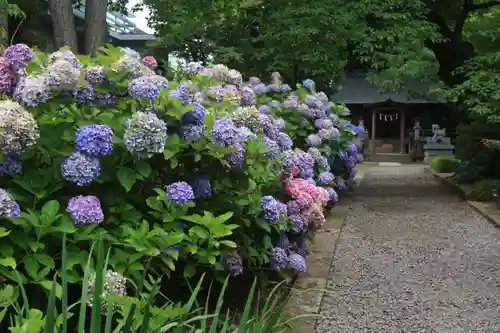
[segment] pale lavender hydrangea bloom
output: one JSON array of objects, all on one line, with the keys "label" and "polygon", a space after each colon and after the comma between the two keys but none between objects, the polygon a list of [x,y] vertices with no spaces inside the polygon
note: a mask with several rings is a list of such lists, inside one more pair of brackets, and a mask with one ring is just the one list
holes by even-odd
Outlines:
[{"label": "pale lavender hydrangea bloom", "polygon": [[250,106],[255,105],[256,99],[255,93],[254,92],[251,87],[246,86],[242,86],[240,90],[241,100],[241,105],[244,106]]},{"label": "pale lavender hydrangea bloom", "polygon": [[18,76],[12,71],[10,62],[7,58],[3,57],[0,57],[0,93],[5,93],[10,94],[12,91],[14,78]]},{"label": "pale lavender hydrangea bloom", "polygon": [[270,108],[268,106],[264,105],[263,105],[258,108],[260,109],[258,109],[261,114],[268,115],[270,112]]},{"label": "pale lavender hydrangea bloom", "polygon": [[297,228],[299,232],[303,230],[305,223],[304,217],[299,214],[293,214],[289,216],[289,219],[294,223]]},{"label": "pale lavender hydrangea bloom", "polygon": [[250,77],[248,81],[248,84],[252,86],[254,86],[261,83],[261,80],[257,77]]},{"label": "pale lavender hydrangea bloom", "polygon": [[91,224],[101,224],[104,220],[104,216],[99,199],[94,196],[84,196],[80,195],[70,199],[66,210],[69,214],[75,224],[81,226]]},{"label": "pale lavender hydrangea bloom", "polygon": [[299,105],[299,100],[298,96],[294,95],[289,95],[285,100],[283,103],[286,108],[297,108]]},{"label": "pale lavender hydrangea bloom", "polygon": [[280,106],[280,102],[276,100],[272,100],[269,104],[270,107],[273,108],[279,108]]},{"label": "pale lavender hydrangea bloom", "polygon": [[287,211],[289,215],[295,215],[300,213],[301,209],[300,205],[299,204],[296,200],[291,200],[287,202]]},{"label": "pale lavender hydrangea bloom", "polygon": [[184,182],[176,182],[171,184],[166,187],[167,197],[170,200],[174,201],[179,204],[183,205],[195,199],[194,194],[192,187],[188,183]]},{"label": "pale lavender hydrangea bloom", "polygon": [[124,140],[125,145],[130,152],[136,155],[140,158],[149,158],[155,154],[162,153],[164,149],[167,137],[167,127],[165,122],[157,117],[154,113],[140,112],[136,112],[131,118],[127,120],[125,129]]},{"label": "pale lavender hydrangea bloom", "polygon": [[[108,313],[108,306],[116,307],[117,305],[113,303],[110,304],[106,301],[106,297],[111,296],[118,296],[122,297],[127,295],[126,286],[127,279],[119,273],[109,270],[107,270],[104,276],[104,281],[102,295],[103,299],[102,300],[101,310],[103,314]],[[94,297],[96,280],[96,274],[94,273],[90,275],[88,282],[88,287],[87,304],[92,307]]]},{"label": "pale lavender hydrangea bloom", "polygon": [[306,89],[310,90],[313,90],[315,85],[314,81],[310,79],[306,79],[303,81],[303,85]]},{"label": "pale lavender hydrangea bloom", "polygon": [[58,61],[62,60],[70,63],[74,68],[79,69],[82,67],[81,63],[73,52],[69,50],[61,50],[63,51],[58,51],[54,52],[50,55],[49,56],[48,60],[49,64],[52,64]]},{"label": "pale lavender hydrangea bloom", "polygon": [[179,84],[175,90],[169,92],[169,96],[173,98],[180,99],[184,105],[193,103],[193,94],[190,88],[187,84]]},{"label": "pale lavender hydrangea bloom", "polygon": [[289,266],[294,272],[299,273],[307,271],[307,266],[305,258],[296,253],[293,253],[289,255],[288,259],[288,264]]},{"label": "pale lavender hydrangea bloom", "polygon": [[20,209],[19,205],[9,193],[3,189],[0,188],[0,217],[19,217],[21,212],[20,213]]},{"label": "pale lavender hydrangea bloom", "polygon": [[203,65],[199,62],[189,62],[184,66],[183,70],[188,74],[197,74],[203,71],[204,69]]},{"label": "pale lavender hydrangea bloom", "polygon": [[275,247],[271,250],[270,261],[270,265],[273,269],[280,270],[286,268],[288,264],[288,257],[286,252],[283,248],[279,247]]},{"label": "pale lavender hydrangea bloom", "polygon": [[104,83],[106,80],[106,75],[103,67],[101,66],[93,66],[95,67],[90,67],[86,68],[84,72],[85,80],[91,84],[96,85]]},{"label": "pale lavender hydrangea bloom", "polygon": [[294,163],[299,169],[301,178],[307,178],[311,177],[313,173],[314,161],[313,157],[309,154],[301,150],[296,150],[294,156]]},{"label": "pale lavender hydrangea bloom", "polygon": [[339,198],[337,193],[333,188],[327,187],[326,190],[328,191],[329,197],[329,202],[334,203],[338,202]]},{"label": "pale lavender hydrangea bloom", "polygon": [[149,76],[144,76],[144,79],[150,82],[156,86],[159,90],[164,90],[168,89],[168,80],[164,77],[160,75],[147,75]]},{"label": "pale lavender hydrangea bloom", "polygon": [[28,107],[35,107],[39,105],[47,102],[51,96],[51,92],[50,88],[47,83],[47,78],[43,76],[27,76],[21,78],[17,86],[14,91],[13,98],[22,105]]},{"label": "pale lavender hydrangea bloom", "polygon": [[276,141],[280,132],[273,119],[266,115],[261,114],[260,117],[260,124],[262,128],[264,135],[271,139],[272,140]]},{"label": "pale lavender hydrangea bloom", "polygon": [[272,158],[276,158],[279,152],[279,146],[277,142],[267,137],[264,137],[262,140],[263,145],[267,147],[272,149],[264,153],[264,157],[265,156]]},{"label": "pale lavender hydrangea bloom", "polygon": [[324,128],[319,130],[318,135],[324,140],[331,140],[339,137],[340,135],[340,134],[337,128],[333,127],[329,128]]},{"label": "pale lavender hydrangea bloom", "polygon": [[183,125],[181,128],[181,136],[184,141],[195,142],[196,142],[200,141],[203,136],[204,130],[203,126],[197,125]]},{"label": "pale lavender hydrangea bloom", "polygon": [[247,142],[253,140],[258,140],[258,136],[248,128],[244,126],[240,127],[239,126],[238,130],[240,134],[240,141],[243,142]]},{"label": "pale lavender hydrangea bloom", "polygon": [[281,168],[284,174],[287,175],[291,174],[292,170],[295,165],[294,156],[294,152],[291,150],[287,150],[280,152],[279,155],[278,155],[281,167]]},{"label": "pale lavender hydrangea bloom", "polygon": [[157,86],[150,80],[146,77],[142,76],[142,77],[137,78],[130,81],[128,89],[130,96],[137,98],[148,100],[155,100],[159,94],[159,90]]},{"label": "pale lavender hydrangea bloom", "polygon": [[79,186],[83,186],[94,182],[100,173],[100,161],[96,158],[87,155],[80,152],[75,152],[66,159],[63,162],[61,166],[61,173],[64,178],[69,181]]},{"label": "pale lavender hydrangea bloom", "polygon": [[235,250],[230,250],[226,255],[226,265],[232,277],[237,276],[242,274],[243,272],[243,264],[242,259],[238,252]]},{"label": "pale lavender hydrangea bloom", "polygon": [[253,91],[257,94],[263,94],[268,92],[269,90],[268,85],[267,87],[264,83],[260,83],[252,86]]},{"label": "pale lavender hydrangea bloom", "polygon": [[113,132],[109,126],[102,124],[100,125],[87,125],[77,130],[75,137],[76,146],[76,150],[87,154],[94,157],[101,157],[111,155],[113,146]]},{"label": "pale lavender hydrangea bloom", "polygon": [[0,101],[0,152],[7,153],[20,154],[35,145],[40,135],[38,125],[33,117],[31,113],[27,112],[20,104],[9,100]]},{"label": "pale lavender hydrangea bloom", "polygon": [[286,133],[282,132],[280,132],[278,136],[278,140],[276,141],[281,150],[288,150],[292,148],[293,146],[293,141]]},{"label": "pale lavender hydrangea bloom", "polygon": [[56,87],[61,90],[66,90],[71,91],[77,88],[80,78],[80,73],[79,69],[74,67],[72,63],[63,59],[58,59],[48,66],[47,71],[47,76],[49,84]]},{"label": "pale lavender hydrangea bloom", "polygon": [[322,142],[322,138],[319,135],[315,134],[310,134],[307,138],[307,143],[308,145],[313,147],[317,147],[321,146]]}]

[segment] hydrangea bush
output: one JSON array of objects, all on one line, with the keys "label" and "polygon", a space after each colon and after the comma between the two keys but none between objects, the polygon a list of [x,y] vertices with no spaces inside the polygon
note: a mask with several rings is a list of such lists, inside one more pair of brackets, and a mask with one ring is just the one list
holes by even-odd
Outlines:
[{"label": "hydrangea bush", "polygon": [[189,62],[172,83],[154,72],[158,62],[152,57],[142,58],[132,50],[107,47],[93,59],[63,49],[49,55],[35,52],[24,44],[8,47],[0,59],[5,68],[1,85],[5,99],[0,101],[0,236],[4,240],[0,249],[0,274],[10,280],[50,286],[61,249],[59,245],[63,232],[68,238],[68,279],[76,284],[82,280],[86,257],[94,241],[102,238],[112,247],[108,264],[117,275],[139,278],[147,265],[160,275],[181,269],[187,278],[201,269],[240,276],[248,266],[255,270],[271,268],[292,273],[305,271],[307,251],[303,235],[324,225],[326,212],[338,199],[338,193],[355,174],[355,165],[362,160],[352,142],[357,129],[342,118],[348,111],[331,103],[325,95],[314,91],[314,83],[310,80],[294,91],[275,72],[269,85],[254,77],[245,82],[240,73],[221,65],[206,68]]}]

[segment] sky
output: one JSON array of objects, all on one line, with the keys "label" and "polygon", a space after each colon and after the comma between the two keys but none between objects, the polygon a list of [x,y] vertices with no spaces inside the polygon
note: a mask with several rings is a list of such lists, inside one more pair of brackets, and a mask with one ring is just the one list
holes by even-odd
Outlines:
[{"label": "sky", "polygon": [[[147,9],[144,10],[139,12],[134,12],[135,18],[131,19],[131,21],[135,23],[138,28],[149,34],[151,34],[155,32],[147,26],[147,18],[151,12]],[[141,3],[143,1],[139,0],[130,0],[127,7],[130,10],[137,4]]]}]

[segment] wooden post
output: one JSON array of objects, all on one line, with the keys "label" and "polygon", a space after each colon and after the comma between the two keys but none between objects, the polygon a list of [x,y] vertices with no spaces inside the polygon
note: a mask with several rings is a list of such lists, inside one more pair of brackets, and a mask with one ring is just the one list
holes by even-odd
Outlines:
[{"label": "wooden post", "polygon": [[404,152],[404,148],[405,130],[405,110],[403,109],[401,109],[400,126],[400,153],[403,154]]},{"label": "wooden post", "polygon": [[374,107],[372,110],[372,117],[371,132],[370,149],[373,153],[375,150],[375,145],[376,119],[376,110]]}]

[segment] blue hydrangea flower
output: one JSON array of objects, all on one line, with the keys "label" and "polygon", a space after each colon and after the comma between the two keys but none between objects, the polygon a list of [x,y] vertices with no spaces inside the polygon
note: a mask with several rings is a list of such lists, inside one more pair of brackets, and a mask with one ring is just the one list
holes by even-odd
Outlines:
[{"label": "blue hydrangea flower", "polygon": [[182,123],[186,125],[190,124],[191,125],[200,125],[204,122],[206,114],[206,110],[201,104],[197,103],[196,103],[193,110],[185,113],[182,118]]},{"label": "blue hydrangea flower", "polygon": [[293,89],[289,86],[291,85],[285,84],[284,83],[281,87],[281,92],[288,92],[292,90]]},{"label": "blue hydrangea flower", "polygon": [[47,102],[51,96],[51,90],[47,82],[47,78],[43,76],[28,76],[21,78],[19,82],[14,91],[13,96],[14,100],[24,106],[29,107],[35,107],[39,105]]},{"label": "blue hydrangea flower", "polygon": [[356,166],[357,162],[356,158],[353,156],[348,156],[348,157],[345,162],[345,164],[348,169],[352,169]]},{"label": "blue hydrangea flower", "polygon": [[275,121],[268,116],[264,115],[261,114],[260,118],[260,122],[264,135],[271,139],[272,140],[276,141],[280,132],[277,126],[276,125]]},{"label": "blue hydrangea flower", "polygon": [[203,126],[197,125],[183,125],[181,128],[181,136],[182,140],[192,142],[197,142],[201,140],[203,136],[204,130]]},{"label": "blue hydrangea flower", "polygon": [[252,88],[250,87],[244,86],[240,88],[241,101],[241,105],[244,106],[250,106],[254,105],[256,101],[256,97],[254,92]]},{"label": "blue hydrangea flower", "polygon": [[267,147],[273,149],[264,153],[264,157],[265,156],[273,158],[276,158],[279,152],[279,147],[277,142],[267,137],[264,137],[262,140],[263,145]]},{"label": "blue hydrangea flower", "polygon": [[190,184],[193,190],[194,196],[198,199],[211,197],[212,193],[211,185],[207,175],[198,175]]},{"label": "blue hydrangea flower", "polygon": [[184,182],[176,182],[171,184],[166,187],[167,197],[170,200],[174,201],[179,204],[183,205],[195,199],[194,193],[192,187],[188,183]]},{"label": "blue hydrangea flower", "polygon": [[313,90],[315,85],[314,81],[310,79],[306,79],[303,81],[303,85],[306,89],[310,90]]},{"label": "blue hydrangea flower", "polygon": [[204,68],[202,64],[198,62],[188,62],[184,67],[184,72],[186,72],[188,74],[197,74],[203,71]]},{"label": "blue hydrangea flower", "polygon": [[330,172],[322,172],[318,177],[318,184],[322,186],[329,185],[333,185],[335,182],[335,176]]},{"label": "blue hydrangea flower", "polygon": [[234,168],[242,168],[244,163],[244,154],[245,150],[242,146],[238,144],[239,145],[235,145],[236,151],[234,152],[230,152],[226,155],[226,159],[230,166]]},{"label": "blue hydrangea flower", "polygon": [[270,113],[270,108],[268,106],[264,105],[260,106],[258,110],[259,110],[260,113],[266,115]]},{"label": "blue hydrangea flower", "polygon": [[253,91],[257,94],[263,94],[268,92],[269,90],[268,85],[267,87],[264,83],[260,83],[252,86]]},{"label": "blue hydrangea flower", "polygon": [[350,156],[356,156],[358,152],[358,150],[356,144],[352,143],[349,146],[347,151]]},{"label": "blue hydrangea flower", "polygon": [[78,87],[73,93],[74,96],[76,100],[76,104],[79,105],[93,105],[94,102],[96,98],[96,91],[93,86],[86,84],[88,85],[86,85],[82,87]]},{"label": "blue hydrangea flower", "polygon": [[282,171],[285,175],[290,175],[295,164],[294,157],[294,152],[291,150],[286,150],[281,152],[280,152],[278,156],[280,164]]},{"label": "blue hydrangea flower", "polygon": [[169,92],[169,96],[173,98],[180,99],[184,105],[193,103],[193,94],[190,88],[185,84],[179,84],[176,90],[171,91]]},{"label": "blue hydrangea flower", "polygon": [[237,276],[242,274],[243,272],[243,264],[242,259],[238,252],[235,250],[230,250],[226,255],[226,265],[232,277]]},{"label": "blue hydrangea flower", "polygon": [[3,157],[3,161],[0,165],[0,175],[6,174],[11,176],[21,174],[22,172],[22,167],[19,156],[14,154],[5,154]]},{"label": "blue hydrangea flower", "polygon": [[271,223],[279,221],[281,217],[287,213],[287,206],[277,200],[271,196],[265,196],[261,198],[261,209],[263,210],[266,221]]},{"label": "blue hydrangea flower", "polygon": [[85,80],[91,84],[96,85],[104,83],[106,80],[106,75],[103,67],[99,66],[94,66],[96,67],[90,67],[86,68],[84,72]]},{"label": "blue hydrangea flower", "polygon": [[234,124],[231,119],[227,118],[223,118],[216,121],[211,133],[213,141],[216,143],[227,147],[235,145],[239,140],[240,134],[237,128]]},{"label": "blue hydrangea flower", "polygon": [[286,108],[297,108],[299,105],[299,100],[298,96],[294,95],[289,95],[285,100],[283,103]]},{"label": "blue hydrangea flower", "polygon": [[145,76],[144,78],[153,84],[160,90],[167,90],[168,88],[168,81],[165,77],[158,75],[148,75],[150,76]]},{"label": "blue hydrangea flower", "polygon": [[104,220],[104,216],[99,199],[94,196],[83,196],[79,195],[70,199],[66,210],[69,214],[73,221],[75,225],[81,226],[91,224],[101,224]]},{"label": "blue hydrangea flower", "polygon": [[64,178],[69,181],[79,186],[83,186],[94,182],[100,173],[100,162],[97,158],[89,156],[83,153],[79,152],[75,152],[66,159],[63,162],[61,166],[61,173]]},{"label": "blue hydrangea flower", "polygon": [[360,137],[364,136],[366,132],[365,128],[360,126],[356,126],[355,129],[356,135]]},{"label": "blue hydrangea flower", "polygon": [[332,188],[328,187],[326,188],[324,188],[328,191],[329,195],[329,202],[332,203],[337,203],[339,199],[337,192]]},{"label": "blue hydrangea flower", "polygon": [[288,257],[286,252],[283,248],[279,247],[275,247],[271,250],[270,259],[270,265],[273,269],[280,270],[286,268],[288,264]]},{"label": "blue hydrangea flower", "polygon": [[261,80],[257,77],[250,77],[248,81],[248,84],[251,86],[253,86],[261,83]]},{"label": "blue hydrangea flower", "polygon": [[278,138],[277,143],[281,150],[288,150],[292,148],[293,146],[293,141],[286,133],[282,132],[280,132],[278,136]]},{"label": "blue hydrangea flower", "polygon": [[109,126],[103,124],[101,125],[88,125],[78,129],[76,133],[75,139],[76,143],[76,150],[87,154],[94,157],[101,157],[111,155],[113,147],[113,132]]},{"label": "blue hydrangea flower", "polygon": [[240,141],[243,142],[247,142],[253,140],[258,140],[258,136],[254,133],[248,128],[244,126],[240,127],[239,126],[238,130],[240,133]]},{"label": "blue hydrangea flower", "polygon": [[0,217],[19,217],[21,212],[20,211],[20,207],[19,205],[9,193],[3,189],[0,188]]},{"label": "blue hydrangea flower", "polygon": [[149,80],[147,76],[143,76],[137,78],[130,81],[128,90],[130,95],[135,98],[139,98],[147,100],[155,100],[159,94],[159,90],[157,86],[150,80]]},{"label": "blue hydrangea flower", "polygon": [[305,224],[305,220],[304,219],[301,215],[297,214],[293,214],[289,216],[289,218],[296,226],[299,232],[303,230]]},{"label": "blue hydrangea flower", "polygon": [[300,176],[305,179],[311,177],[313,173],[314,161],[313,157],[308,153],[305,152],[301,150],[296,150],[295,154],[294,155],[294,164],[299,168],[300,172]]},{"label": "blue hydrangea flower", "polygon": [[291,269],[295,272],[297,273],[306,272],[307,270],[307,266],[305,258],[296,253],[293,253],[289,255],[288,260],[288,264]]}]

